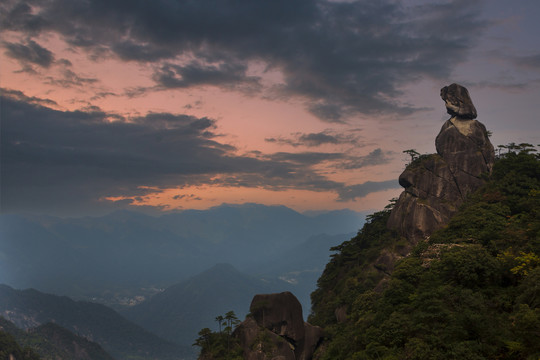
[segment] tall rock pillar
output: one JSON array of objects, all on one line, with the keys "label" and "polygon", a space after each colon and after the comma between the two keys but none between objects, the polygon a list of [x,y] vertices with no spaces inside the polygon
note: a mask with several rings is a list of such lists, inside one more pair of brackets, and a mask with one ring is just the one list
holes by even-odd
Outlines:
[{"label": "tall rock pillar", "polygon": [[399,183],[405,189],[401,194],[391,213],[387,226],[396,230],[409,241],[410,246],[403,250],[407,251],[420,240],[429,236],[434,231],[448,223],[451,217],[469,194],[484,184],[484,175],[490,174],[494,161],[494,149],[489,140],[485,126],[476,119],[477,113],[466,88],[457,84],[452,84],[441,89],[441,97],[451,118],[444,123],[435,141],[437,154],[424,155],[409,164],[399,178]]}]

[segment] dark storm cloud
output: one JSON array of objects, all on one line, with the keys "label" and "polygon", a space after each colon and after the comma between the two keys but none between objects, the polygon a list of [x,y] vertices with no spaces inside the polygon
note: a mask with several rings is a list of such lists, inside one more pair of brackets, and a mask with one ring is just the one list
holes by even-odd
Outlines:
[{"label": "dark storm cloud", "polygon": [[54,60],[54,56],[52,52],[45,48],[41,46],[33,40],[28,40],[24,43],[16,43],[6,42],[3,44],[6,49],[6,55],[19,61],[20,63],[25,64],[29,63],[37,65],[46,68],[50,67]]},{"label": "dark storm cloud", "polygon": [[[401,88],[410,82],[425,77],[446,77],[458,63],[464,59],[486,24],[478,20],[477,7],[479,1],[464,0],[410,7],[398,1],[318,1],[306,0],[292,1],[234,0],[180,1],[160,0],[145,2],[92,0],[8,1],[3,5],[3,25],[8,30],[19,31],[29,35],[49,31],[60,33],[69,44],[86,50],[95,58],[112,54],[125,61],[156,62],[157,68],[154,78],[159,85],[169,87],[212,85],[230,88],[247,79],[244,66],[251,61],[263,62],[268,69],[280,71],[285,82],[275,88],[283,97],[298,96],[306,100],[307,109],[326,122],[343,122],[350,114],[410,114],[420,109],[399,102]],[[180,58],[195,59],[192,63],[183,63]]]},{"label": "dark storm cloud", "polygon": [[[333,191],[337,193],[349,193],[349,199],[358,196],[342,183],[329,180],[315,170],[316,165],[349,162],[355,160],[343,153],[308,152],[264,154],[257,152],[247,155],[237,155],[235,147],[217,141],[215,120],[205,117],[200,118],[183,114],[153,113],[129,119],[91,107],[84,111],[61,111],[41,106],[50,103],[45,99],[30,98],[17,91],[3,90],[1,101],[1,197],[2,211],[44,211],[75,214],[79,208],[91,211],[112,206],[98,200],[110,196],[142,196],[165,188],[200,185],[255,187],[273,190],[300,189],[315,191]],[[126,202],[119,202],[116,206],[124,206]]]}]

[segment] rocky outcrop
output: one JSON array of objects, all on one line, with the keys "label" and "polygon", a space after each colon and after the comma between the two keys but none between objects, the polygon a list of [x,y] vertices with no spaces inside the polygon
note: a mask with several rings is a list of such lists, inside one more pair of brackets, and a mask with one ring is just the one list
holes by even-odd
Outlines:
[{"label": "rocky outcrop", "polygon": [[437,153],[421,156],[410,164],[399,177],[399,184],[405,188],[394,207],[388,221],[388,227],[397,230],[401,235],[409,240],[409,246],[402,249],[402,255],[406,255],[410,248],[420,240],[429,236],[432,232],[445,225],[470,193],[476,190],[485,182],[484,175],[490,173],[494,162],[494,150],[484,125],[476,120],[477,113],[466,88],[456,84],[441,88],[441,97],[444,101],[448,112],[452,117],[444,123],[435,141]]},{"label": "rocky outcrop", "polygon": [[238,338],[244,351],[244,359],[251,360],[307,360],[312,359],[314,353],[322,338],[322,329],[311,325],[303,321],[301,304],[293,294],[289,292],[256,295],[251,302],[250,315],[235,329],[234,336]]},{"label": "rocky outcrop", "polygon": [[474,119],[477,117],[477,113],[476,109],[473,104],[467,89],[464,87],[455,83],[452,84],[441,89],[441,97],[445,103],[448,112],[452,117],[456,116],[462,119]]}]

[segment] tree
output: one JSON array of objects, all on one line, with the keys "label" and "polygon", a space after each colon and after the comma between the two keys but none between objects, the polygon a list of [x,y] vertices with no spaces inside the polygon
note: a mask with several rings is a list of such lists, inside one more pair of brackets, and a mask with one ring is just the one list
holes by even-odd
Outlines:
[{"label": "tree", "polygon": [[216,317],[215,320],[218,324],[219,329],[219,333],[222,333],[222,325],[226,324],[223,321],[226,319],[221,315],[220,315]]},{"label": "tree", "polygon": [[223,315],[215,316],[215,320],[218,324],[219,332],[214,332],[208,328],[201,329],[198,334],[199,336],[192,345],[201,347],[200,358],[209,359],[223,359],[238,360],[242,358],[242,349],[239,343],[238,339],[234,338],[232,334],[235,326],[241,323],[232,310]]},{"label": "tree", "polygon": [[408,154],[411,158],[411,163],[415,160],[419,158],[420,154],[414,149],[407,149],[409,150],[405,150],[402,152]]},{"label": "tree", "polygon": [[227,353],[229,356],[230,352],[230,340],[233,327],[240,323],[239,319],[235,315],[234,311],[231,310],[225,314],[225,319],[227,323],[227,328],[226,326],[225,330],[228,336],[227,337]]},{"label": "tree", "polygon": [[200,336],[194,341],[196,342],[192,345],[194,346],[198,346],[204,349],[209,346],[210,346],[210,340],[213,333],[212,332],[209,328],[204,328],[200,330],[198,334]]},{"label": "tree", "polygon": [[231,333],[234,327],[235,326],[240,323],[239,319],[237,317],[234,312],[235,311],[230,311],[225,314],[225,318],[227,327],[226,326],[225,331],[229,334]]}]

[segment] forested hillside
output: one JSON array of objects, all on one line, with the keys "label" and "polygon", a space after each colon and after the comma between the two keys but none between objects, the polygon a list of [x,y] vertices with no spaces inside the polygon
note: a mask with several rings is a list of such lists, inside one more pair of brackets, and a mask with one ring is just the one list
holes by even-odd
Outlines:
[{"label": "forested hillside", "polygon": [[313,308],[310,323],[325,328],[326,340],[316,356],[321,359],[540,359],[540,159],[529,144],[510,147],[508,154],[499,155],[490,177],[484,186],[469,197],[448,225],[417,244],[410,255],[398,261],[392,273],[384,269],[384,262],[377,261],[385,251],[393,251],[404,245],[405,240],[386,227],[391,207],[372,215],[356,237],[332,249],[335,253],[318,282],[318,289],[312,294]]},{"label": "forested hillside", "polygon": [[40,360],[39,355],[33,350],[29,348],[21,348],[12,335],[0,329],[0,359],[10,359],[14,358],[18,360]]},{"label": "forested hillside", "polygon": [[[82,360],[113,360],[113,358],[102,349],[98,344],[76,334],[56,324],[51,322],[26,330],[19,329],[14,324],[0,316],[0,335],[5,343],[0,343],[0,359],[12,359],[4,355],[12,354],[17,359],[32,359],[55,360],[59,359]],[[17,346],[22,347],[21,355],[17,355],[16,347],[13,344],[9,345],[10,337]],[[6,350],[3,353],[4,345]]]}]

